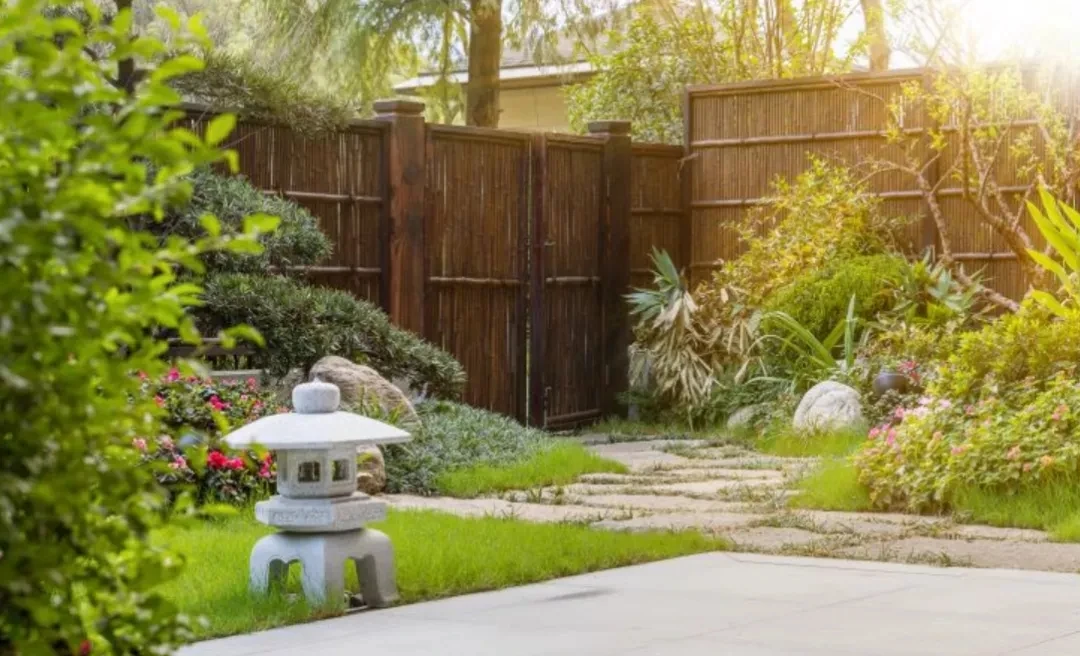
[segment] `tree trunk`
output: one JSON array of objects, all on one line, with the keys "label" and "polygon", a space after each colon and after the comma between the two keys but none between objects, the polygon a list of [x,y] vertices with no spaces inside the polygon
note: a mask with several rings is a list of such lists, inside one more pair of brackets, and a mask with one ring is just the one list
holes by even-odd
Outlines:
[{"label": "tree trunk", "polygon": [[860,0],[865,23],[865,27],[869,42],[869,56],[870,72],[888,70],[891,52],[889,46],[887,33],[885,28],[884,11],[881,0]]},{"label": "tree trunk", "polygon": [[499,80],[502,40],[502,0],[470,0],[470,24],[466,121],[468,125],[497,128],[499,119]]}]

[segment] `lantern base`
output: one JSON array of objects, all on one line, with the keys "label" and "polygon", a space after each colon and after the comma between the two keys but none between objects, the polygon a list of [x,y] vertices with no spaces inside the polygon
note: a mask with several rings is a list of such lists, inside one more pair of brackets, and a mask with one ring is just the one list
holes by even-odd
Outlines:
[{"label": "lantern base", "polygon": [[386,518],[387,503],[360,492],[355,492],[348,496],[321,498],[291,498],[278,495],[257,503],[255,509],[256,519],[262,523],[290,532],[308,532],[312,533],[354,531],[371,522],[381,521]]},{"label": "lantern base", "polygon": [[393,548],[388,535],[373,529],[361,529],[353,531],[320,534],[308,533],[275,533],[262,538],[253,549],[250,561],[250,584],[253,592],[264,594],[274,585],[284,586],[290,563],[299,561],[302,567],[301,584],[306,598],[313,604],[344,598],[345,563],[351,559],[355,564],[363,599],[367,606],[378,608],[389,606],[399,599],[395,579]]}]

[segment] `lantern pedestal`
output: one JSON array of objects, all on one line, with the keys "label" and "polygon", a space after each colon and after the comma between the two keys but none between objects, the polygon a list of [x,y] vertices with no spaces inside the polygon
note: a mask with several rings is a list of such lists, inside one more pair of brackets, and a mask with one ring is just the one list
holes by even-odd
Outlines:
[{"label": "lantern pedestal", "polygon": [[348,560],[354,560],[363,599],[367,606],[378,608],[389,606],[399,599],[394,574],[394,557],[390,539],[382,532],[372,529],[361,529],[334,533],[275,533],[262,538],[253,549],[250,562],[251,589],[257,593],[266,593],[272,585],[284,586],[290,563],[300,561],[302,570],[301,583],[306,598],[313,603],[343,598],[345,591],[345,565]]}]

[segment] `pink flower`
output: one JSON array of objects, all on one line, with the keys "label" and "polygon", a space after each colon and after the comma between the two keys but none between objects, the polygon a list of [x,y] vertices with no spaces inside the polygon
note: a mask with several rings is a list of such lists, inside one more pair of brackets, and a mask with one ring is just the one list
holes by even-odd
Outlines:
[{"label": "pink flower", "polygon": [[189,375],[189,376],[185,378],[185,382],[191,383],[195,383],[199,380],[197,376],[191,375]]},{"label": "pink flower", "polygon": [[146,372],[140,370],[140,371],[137,372],[137,375],[140,380],[144,381],[148,379],[148,374],[147,376]]},{"label": "pink flower", "polygon": [[250,389],[254,389],[257,385],[255,378],[251,377],[249,377],[246,382],[247,385]]},{"label": "pink flower", "polygon": [[167,450],[173,450],[174,446],[173,440],[168,435],[163,435],[159,437],[160,446]]},{"label": "pink flower", "polygon": [[1032,463],[1025,463],[1022,468],[1024,472],[1030,472],[1033,466]]},{"label": "pink flower", "polygon": [[1020,454],[1020,448],[1017,444],[1016,446],[1014,446],[1007,452],[1006,457],[1010,460],[1014,460],[1018,458]]},{"label": "pink flower", "polygon": [[164,407],[166,403],[165,399],[161,396],[160,395],[156,395],[154,399],[155,403],[160,407]]},{"label": "pink flower", "polygon": [[946,399],[943,399],[939,401],[939,406],[943,409],[947,409],[951,408],[953,404],[950,400]]},{"label": "pink flower", "polygon": [[212,395],[208,402],[211,407],[216,411],[220,411],[230,408],[229,404],[222,402],[217,395]]},{"label": "pink flower", "polygon": [[171,469],[183,469],[187,468],[187,463],[186,459],[182,456],[177,456],[173,461],[168,464]]},{"label": "pink flower", "polygon": [[891,427],[888,431],[886,438],[886,443],[891,446],[895,444],[896,438],[896,429]]},{"label": "pink flower", "polygon": [[972,416],[975,414],[976,410],[975,406],[969,404],[969,405],[966,406],[964,411],[967,416]]},{"label": "pink flower", "polygon": [[132,441],[132,446],[141,452],[145,452],[147,449],[147,444],[145,439],[136,437]]},{"label": "pink flower", "polygon": [[923,396],[919,398],[918,403],[921,406],[928,406],[932,403],[932,399],[927,396]]},{"label": "pink flower", "polygon": [[237,458],[228,459],[226,465],[230,470],[237,471],[244,469],[244,462],[241,458]]},{"label": "pink flower", "polygon": [[166,379],[169,382],[174,382],[180,379],[180,374],[176,366],[169,369]]},{"label": "pink flower", "polygon": [[1063,416],[1067,413],[1069,409],[1067,405],[1061,403],[1055,410],[1051,416],[1051,420],[1056,422],[1062,420]]},{"label": "pink flower", "polygon": [[880,427],[875,426],[870,430],[868,435],[869,439],[876,439],[882,432]]},{"label": "pink flower", "polygon": [[963,454],[967,449],[963,446],[954,446],[951,450],[951,454],[955,456]]},{"label": "pink flower", "polygon": [[897,407],[894,412],[894,417],[899,420],[903,419],[905,415],[905,411],[903,407]]}]

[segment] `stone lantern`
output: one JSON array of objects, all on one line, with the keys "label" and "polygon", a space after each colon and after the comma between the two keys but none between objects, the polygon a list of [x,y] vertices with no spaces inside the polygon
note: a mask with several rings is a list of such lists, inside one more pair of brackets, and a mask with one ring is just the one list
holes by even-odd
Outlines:
[{"label": "stone lantern", "polygon": [[340,391],[335,385],[319,381],[296,385],[292,393],[294,412],[264,417],[227,435],[224,440],[233,448],[245,448],[256,444],[276,452],[278,495],[256,504],[255,513],[258,521],[282,530],[261,539],[253,548],[250,561],[251,590],[266,593],[272,582],[284,583],[290,562],[302,563],[302,589],[312,603],[343,597],[345,564],[350,559],[354,560],[365,604],[381,608],[397,600],[392,546],[387,535],[363,525],[386,518],[386,503],[356,490],[357,448],[410,441],[411,435],[391,425],[352,413],[339,411]]}]

